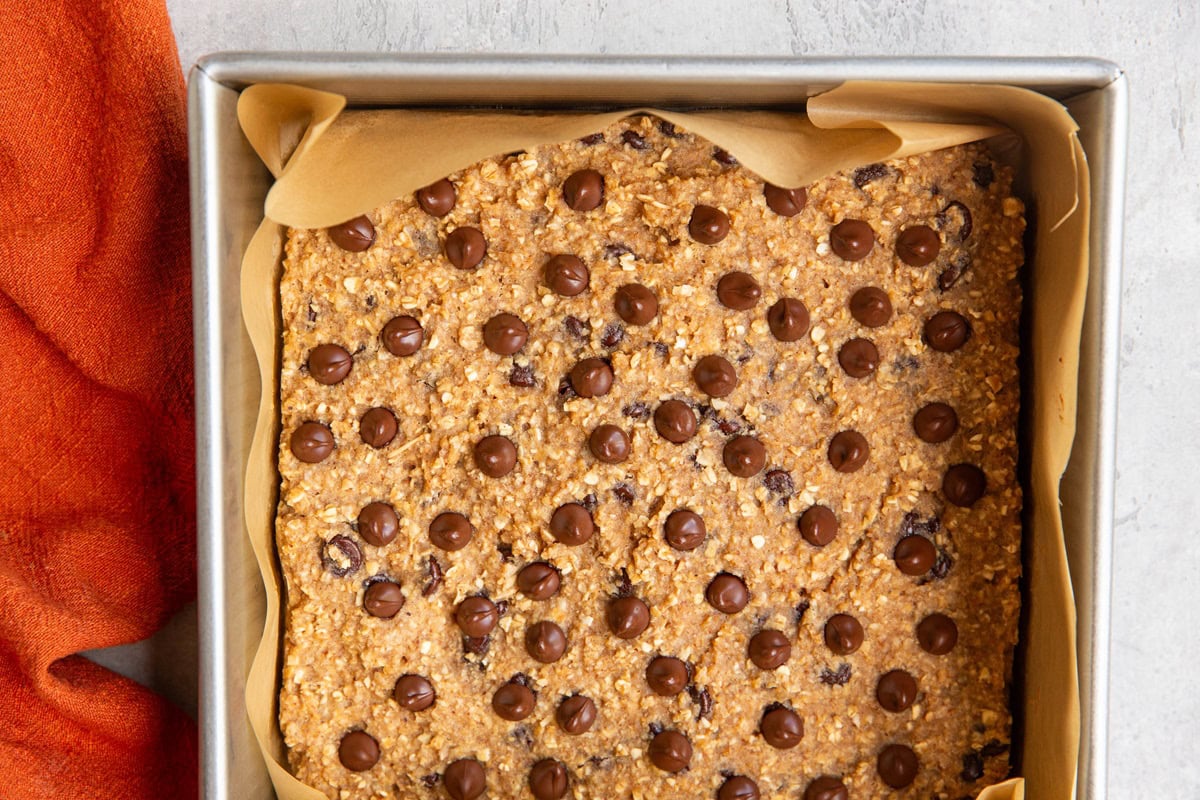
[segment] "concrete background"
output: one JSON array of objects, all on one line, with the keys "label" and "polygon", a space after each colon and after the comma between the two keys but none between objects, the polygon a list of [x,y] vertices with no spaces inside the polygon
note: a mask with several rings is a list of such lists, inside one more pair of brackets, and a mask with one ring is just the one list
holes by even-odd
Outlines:
[{"label": "concrete background", "polygon": [[[437,2],[369,0],[168,0],[185,69],[201,54],[222,50],[319,50],[665,54],[838,55],[1082,55],[1109,58],[1127,69],[1131,85],[1131,135],[1123,297],[1111,701],[1110,790],[1111,798],[1192,798],[1200,796],[1200,715],[1195,665],[1200,661],[1200,634],[1191,616],[1200,586],[1200,502],[1191,482],[1200,474],[1200,403],[1200,352],[1193,342],[1200,330],[1195,309],[1200,302],[1200,141],[1196,115],[1200,5],[1194,0],[957,0],[819,0],[810,3],[769,0],[441,0]],[[167,661],[146,647],[101,657],[147,682],[162,684]],[[195,629],[185,614],[169,638],[186,640]],[[174,695],[188,694],[187,680],[166,685]]]}]

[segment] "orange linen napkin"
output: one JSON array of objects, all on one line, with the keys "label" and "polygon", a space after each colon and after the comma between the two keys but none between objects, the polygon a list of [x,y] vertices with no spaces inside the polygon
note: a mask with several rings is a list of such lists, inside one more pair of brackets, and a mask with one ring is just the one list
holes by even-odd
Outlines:
[{"label": "orange linen napkin", "polygon": [[185,798],[197,795],[197,736],[194,723],[162,698],[72,653],[145,638],[195,594],[195,552],[191,320],[184,85],[165,8],[160,0],[2,0],[0,12],[0,798]]}]

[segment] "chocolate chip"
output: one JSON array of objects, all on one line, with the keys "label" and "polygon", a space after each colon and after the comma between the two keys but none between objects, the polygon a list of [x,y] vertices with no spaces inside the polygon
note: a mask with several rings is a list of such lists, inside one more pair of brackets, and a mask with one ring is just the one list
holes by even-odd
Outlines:
[{"label": "chocolate chip", "polygon": [[751,661],[762,670],[774,670],[781,666],[789,660],[791,653],[791,643],[787,636],[780,631],[771,629],[767,629],[759,632],[751,638],[748,647],[748,654]]},{"label": "chocolate chip", "polygon": [[729,234],[730,224],[728,216],[722,211],[716,207],[704,205],[696,205],[693,210],[688,227],[689,234],[693,240],[703,244],[714,245],[723,240]]},{"label": "chocolate chip", "polygon": [[486,776],[484,768],[477,760],[470,758],[463,758],[455,761],[448,765],[444,773],[443,782],[446,790],[452,800],[474,800],[482,795],[486,788]]},{"label": "chocolate chip", "polygon": [[585,212],[595,209],[602,203],[604,196],[605,184],[603,176],[594,169],[584,169],[574,173],[565,180],[562,186],[562,192],[564,201],[571,210]]},{"label": "chocolate chip", "polygon": [[689,696],[697,706],[697,720],[706,719],[711,719],[714,705],[713,697],[710,691],[707,687],[698,687],[694,685],[689,685],[688,690]]},{"label": "chocolate chip", "polygon": [[353,359],[350,353],[342,347],[336,344],[326,343],[317,346],[310,352],[307,361],[307,367],[310,375],[319,383],[326,385],[334,385],[345,379],[350,373],[353,363]]},{"label": "chocolate chip", "polygon": [[864,637],[864,631],[862,626],[856,618],[847,614],[834,614],[827,622],[824,628],[824,640],[828,648],[833,652],[839,655],[848,655],[853,653],[861,647]]},{"label": "chocolate chip", "polygon": [[834,776],[822,775],[811,781],[805,790],[802,800],[849,800],[848,790],[842,780]]},{"label": "chocolate chip", "polygon": [[437,547],[446,551],[455,551],[460,550],[467,546],[473,537],[474,529],[467,517],[460,513],[454,512],[444,512],[433,518],[428,527],[429,540]]},{"label": "chocolate chip", "polygon": [[398,432],[398,425],[395,415],[388,408],[376,407],[367,411],[360,419],[359,431],[361,440],[370,446],[377,449],[383,448],[393,441]]},{"label": "chocolate chip", "polygon": [[722,356],[716,355],[707,355],[698,360],[692,371],[693,377],[699,389],[711,397],[724,397],[728,395],[736,388],[738,381],[736,372],[732,364]]},{"label": "chocolate chip", "polygon": [[327,234],[334,244],[345,251],[354,252],[362,252],[368,249],[375,241],[375,229],[369,218],[365,216],[359,216],[327,229]]},{"label": "chocolate chip", "polygon": [[892,316],[893,310],[889,297],[884,291],[876,287],[868,286],[857,290],[852,296],[849,302],[849,307],[853,318],[865,327],[876,328],[885,325]]},{"label": "chocolate chip", "polygon": [[690,551],[695,549],[703,543],[706,536],[706,526],[701,516],[693,511],[685,509],[677,509],[668,516],[664,524],[664,533],[669,544],[673,549],[683,551]]},{"label": "chocolate chip", "polygon": [[916,412],[912,421],[914,432],[923,441],[934,444],[944,442],[950,438],[958,429],[958,420],[957,415],[953,408],[947,404],[939,402],[934,402],[926,405]]},{"label": "chocolate chip", "polygon": [[834,253],[846,261],[859,261],[866,257],[872,250],[875,239],[874,232],[866,222],[855,219],[846,219],[834,226],[830,233],[830,246]]},{"label": "chocolate chip", "polygon": [[916,680],[906,671],[896,669],[888,672],[881,676],[876,686],[876,698],[882,708],[890,712],[896,713],[901,712],[911,707],[916,698],[918,688]]},{"label": "chocolate chip", "polygon": [[567,503],[560,506],[553,512],[550,522],[550,532],[554,539],[560,543],[570,546],[576,546],[586,543],[592,536],[595,529],[591,514],[580,503]]},{"label": "chocolate chip", "polygon": [[697,421],[694,411],[685,403],[678,400],[668,400],[660,404],[654,413],[654,422],[656,430],[662,437],[675,444],[680,444],[689,440],[695,435],[697,428]]},{"label": "chocolate chip", "polygon": [[544,600],[548,599],[557,593],[561,584],[561,575],[555,567],[546,562],[534,562],[525,566],[517,575],[517,587],[526,596],[535,600]]},{"label": "chocolate chip", "polygon": [[405,598],[399,585],[391,581],[381,580],[370,584],[364,595],[363,606],[367,613],[375,617],[389,619],[393,617],[401,610],[405,603]]},{"label": "chocolate chip", "polygon": [[730,775],[722,784],[718,790],[717,800],[760,800],[760,791],[756,782],[748,777],[740,775]]},{"label": "chocolate chip", "polygon": [[819,679],[823,684],[831,686],[841,686],[847,684],[852,676],[852,667],[847,663],[844,662],[839,664],[836,670],[831,670],[825,667],[820,674]]},{"label": "chocolate chip", "polygon": [[399,519],[393,507],[387,503],[379,502],[372,502],[363,507],[358,514],[357,521],[359,534],[367,543],[379,547],[385,546],[395,538],[398,532]]},{"label": "chocolate chip", "polygon": [[606,609],[606,621],[611,632],[620,639],[631,639],[636,637],[646,630],[650,621],[650,610],[646,603],[638,597],[620,597],[610,600]]},{"label": "chocolate chip", "polygon": [[877,758],[877,771],[882,781],[891,788],[898,789],[908,786],[915,780],[918,770],[918,760],[912,749],[907,746],[899,744],[891,744],[882,749]]},{"label": "chocolate chip", "polygon": [[874,163],[856,169],[853,175],[853,183],[857,188],[862,189],[868,184],[880,178],[887,176],[890,171],[888,167],[881,163]]},{"label": "chocolate chip", "polygon": [[457,199],[457,194],[454,184],[449,180],[444,178],[416,191],[415,198],[420,208],[433,217],[445,217],[453,208]]},{"label": "chocolate chip", "polygon": [[648,750],[648,754],[652,763],[661,770],[671,773],[680,773],[689,767],[693,751],[690,741],[684,734],[674,730],[663,730],[652,738]]},{"label": "chocolate chip", "polygon": [[833,511],[824,505],[814,505],[805,510],[798,519],[797,525],[803,539],[813,546],[823,547],[829,544],[836,537],[839,527],[837,518]]},{"label": "chocolate chip", "polygon": [[491,641],[490,636],[475,637],[463,636],[462,641],[464,652],[481,656],[487,653]]},{"label": "chocolate chip", "polygon": [[588,697],[577,694],[564,699],[557,708],[555,715],[556,722],[565,733],[572,735],[579,735],[589,730],[595,722],[597,715],[595,703]]},{"label": "chocolate chip", "polygon": [[616,500],[624,506],[628,507],[632,506],[636,496],[632,487],[625,483],[618,483],[613,487],[612,492]]},{"label": "chocolate chip", "polygon": [[794,493],[795,487],[793,478],[787,471],[780,469],[774,469],[767,472],[764,478],[764,485],[771,493],[783,495],[781,501]]},{"label": "chocolate chip", "polygon": [[750,593],[743,579],[730,573],[723,572],[714,577],[706,589],[705,596],[708,603],[714,608],[724,614],[734,614],[743,610],[750,600]]},{"label": "chocolate chip", "polygon": [[848,341],[839,349],[838,360],[844,371],[850,376],[856,378],[864,378],[875,372],[880,362],[880,354],[874,343],[870,339],[860,338],[855,338]]},{"label": "chocolate chip", "polygon": [[690,677],[686,664],[678,658],[667,656],[657,656],[648,663],[645,672],[645,677],[648,685],[654,693],[660,696],[673,696],[679,694],[688,685]]},{"label": "chocolate chip", "polygon": [[651,414],[649,406],[643,402],[637,401],[623,407],[622,414],[632,419],[641,420],[647,419]]},{"label": "chocolate chip", "polygon": [[319,463],[329,456],[335,448],[333,433],[325,424],[309,421],[301,424],[292,434],[290,438],[290,450],[297,459],[306,463]]},{"label": "chocolate chip", "polygon": [[508,438],[500,435],[489,435],[479,440],[474,447],[474,462],[481,472],[490,477],[501,478],[512,472],[517,463],[518,455],[516,447]]},{"label": "chocolate chip", "polygon": [[533,624],[528,627],[524,638],[526,652],[539,663],[552,663],[558,661],[565,652],[567,645],[567,639],[561,628],[556,623],[544,620]]},{"label": "chocolate chip", "polygon": [[868,459],[870,451],[869,444],[863,435],[855,431],[842,431],[832,437],[828,449],[828,459],[832,467],[838,472],[849,473],[857,471],[865,464]]},{"label": "chocolate chip", "polygon": [[568,773],[564,764],[554,759],[546,758],[535,762],[529,771],[528,784],[531,792],[535,800],[559,800],[565,796],[569,787]]},{"label": "chocolate chip", "polygon": [[776,704],[765,711],[760,722],[759,730],[765,741],[770,745],[778,749],[790,749],[798,745],[804,735],[804,727],[801,718],[794,711],[783,706]]},{"label": "chocolate chip", "polygon": [[758,282],[750,274],[740,271],[733,271],[722,276],[717,285],[717,294],[719,302],[725,307],[735,310],[746,310],[755,306],[761,297],[762,291]]},{"label": "chocolate chip", "polygon": [[454,230],[447,237],[444,244],[444,250],[447,258],[451,264],[460,269],[472,269],[481,263],[487,252],[487,243],[483,234],[479,229],[472,227],[462,227]]},{"label": "chocolate chip", "polygon": [[528,388],[536,385],[536,381],[532,367],[529,365],[514,364],[509,374],[509,382],[511,386],[522,388]]},{"label": "chocolate chip", "polygon": [[600,341],[601,346],[610,349],[617,347],[625,339],[625,329],[620,323],[612,322],[607,325],[602,333]]},{"label": "chocolate chip", "polygon": [[808,309],[802,301],[794,298],[781,298],[767,310],[767,320],[769,328],[776,339],[783,342],[792,342],[800,340],[810,328],[810,315]]},{"label": "chocolate chip", "polygon": [[378,761],[380,757],[380,749],[377,741],[364,731],[354,730],[344,735],[340,741],[338,751],[339,759],[343,766],[351,771],[360,772],[371,769]]},{"label": "chocolate chip", "polygon": [[962,769],[960,775],[961,779],[965,782],[972,783],[977,781],[984,776],[984,764],[982,758],[979,753],[972,751],[963,755],[962,760]]},{"label": "chocolate chip", "polygon": [[978,186],[985,189],[993,183],[995,178],[994,170],[991,164],[986,162],[977,162],[973,164],[973,181]]},{"label": "chocolate chip", "polygon": [[403,708],[410,711],[424,711],[433,705],[436,699],[436,692],[432,684],[426,677],[413,674],[401,675],[395,684],[392,695],[393,699]]},{"label": "chocolate chip", "polygon": [[507,313],[502,313],[494,316],[487,321],[483,327],[483,337],[484,343],[488,350],[500,355],[511,355],[521,350],[528,340],[528,329],[523,321],[515,315]]},{"label": "chocolate chip", "polygon": [[648,324],[657,315],[659,307],[656,294],[646,286],[634,283],[623,285],[617,289],[614,295],[614,307],[617,314],[629,324],[639,326]]},{"label": "chocolate chip", "polygon": [[526,719],[534,710],[536,703],[536,698],[531,689],[522,684],[510,681],[497,689],[492,698],[492,707],[495,714],[506,721],[520,721]]},{"label": "chocolate chip", "polygon": [[924,339],[931,348],[940,352],[952,352],[963,346],[969,339],[971,335],[971,327],[966,318],[954,311],[940,311],[929,318],[924,327]]},{"label": "chocolate chip", "polygon": [[610,464],[616,464],[625,461],[629,456],[631,448],[630,438],[621,428],[610,424],[603,424],[595,428],[590,435],[588,441],[589,450],[599,461]]},{"label": "chocolate chip", "polygon": [[925,266],[936,259],[941,247],[941,239],[935,231],[927,226],[917,225],[905,229],[897,236],[895,247],[897,255],[905,264],[917,267]]},{"label": "chocolate chip", "polygon": [[778,215],[786,217],[792,217],[800,213],[805,207],[807,200],[807,192],[805,188],[785,189],[768,183],[764,185],[764,196],[768,207]]},{"label": "chocolate chip", "polygon": [[597,132],[578,139],[580,143],[586,146],[593,146],[604,141],[604,136],[602,132]]},{"label": "chocolate chip", "polygon": [[363,557],[360,547],[349,537],[342,535],[336,535],[329,540],[321,543],[320,550],[323,567],[336,577],[345,577],[357,571],[363,565]]},{"label": "chocolate chip", "polygon": [[644,137],[636,131],[630,130],[626,130],[621,134],[621,139],[624,144],[636,150],[641,151],[647,150],[649,146]]},{"label": "chocolate chip", "polygon": [[910,535],[899,540],[893,552],[893,558],[899,571],[906,575],[913,576],[925,575],[933,566],[938,555],[932,542],[924,536],[918,535]]},{"label": "chocolate chip", "polygon": [[423,597],[429,597],[439,588],[444,579],[444,573],[440,564],[434,556],[429,556],[427,562],[428,581],[422,592]]},{"label": "chocolate chip", "polygon": [[457,605],[455,612],[455,619],[459,627],[468,637],[482,637],[488,635],[497,625],[500,613],[495,603],[482,595],[474,595],[466,598]]},{"label": "chocolate chip", "polygon": [[961,220],[957,237],[959,242],[965,241],[970,235],[973,229],[973,220],[970,210],[962,202],[955,200],[947,204],[936,216],[935,221],[940,231],[949,221],[953,211]]},{"label": "chocolate chip", "polygon": [[[572,297],[576,296],[587,290],[590,280],[590,272],[582,260],[575,256],[566,254],[561,254],[551,257],[546,264],[544,270],[544,284],[559,296]],[[573,335],[579,336],[577,332],[572,331]],[[586,329],[590,332],[590,326]]]},{"label": "chocolate chip", "polygon": [[962,507],[971,507],[986,493],[987,484],[985,475],[979,467],[971,464],[961,463],[950,466],[944,475],[942,485],[942,492],[946,499],[953,504]]},{"label": "chocolate chip", "polygon": [[418,320],[408,315],[402,315],[394,318],[385,325],[380,336],[385,348],[395,356],[409,356],[417,352],[423,344],[424,338],[424,331]]},{"label": "chocolate chip", "polygon": [[602,359],[593,357],[584,359],[576,363],[572,368],[569,375],[572,388],[580,397],[591,398],[604,396],[610,391],[614,378],[612,367]]},{"label": "chocolate chip", "polygon": [[924,618],[918,625],[916,630],[918,642],[922,649],[933,655],[945,655],[954,649],[958,639],[958,632],[956,624],[950,617],[940,613],[933,613]]},{"label": "chocolate chip", "polygon": [[764,468],[766,460],[766,450],[759,440],[751,436],[740,435],[732,438],[724,446],[722,456],[724,465],[730,473],[736,476],[746,478],[755,476]]}]

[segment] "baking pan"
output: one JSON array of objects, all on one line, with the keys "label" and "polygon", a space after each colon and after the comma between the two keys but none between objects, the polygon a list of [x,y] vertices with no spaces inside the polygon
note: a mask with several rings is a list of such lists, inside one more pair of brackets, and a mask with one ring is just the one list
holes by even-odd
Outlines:
[{"label": "baking pan", "polygon": [[244,709],[244,679],[261,635],[266,600],[243,525],[243,475],[261,390],[255,358],[242,324],[239,277],[241,254],[261,219],[270,177],[240,132],[236,117],[238,91],[256,82],[288,82],[345,94],[350,106],[473,106],[508,107],[699,106],[801,108],[807,97],[850,79],[991,83],[1021,86],[1063,101],[1081,127],[1080,138],[1091,168],[1091,264],[1083,328],[1077,430],[1071,459],[1061,489],[1068,558],[1077,608],[1082,732],[1078,771],[1079,798],[1106,799],[1109,643],[1119,303],[1127,125],[1127,89],[1123,71],[1107,61],[1075,58],[668,58],[224,53],[203,57],[189,73],[189,106],[195,326],[202,797],[206,800],[267,800],[274,795]]}]

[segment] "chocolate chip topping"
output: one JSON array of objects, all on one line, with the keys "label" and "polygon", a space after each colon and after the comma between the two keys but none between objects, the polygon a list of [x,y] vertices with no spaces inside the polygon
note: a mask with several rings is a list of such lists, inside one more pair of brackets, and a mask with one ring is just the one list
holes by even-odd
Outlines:
[{"label": "chocolate chip topping", "polygon": [[594,169],[584,169],[574,173],[565,180],[562,186],[562,192],[564,201],[571,210],[585,212],[596,208],[603,202],[605,185],[603,176]]},{"label": "chocolate chip topping", "polygon": [[768,309],[767,316],[767,322],[772,334],[778,341],[787,342],[799,341],[808,331],[811,321],[809,311],[803,302],[797,299],[784,297],[779,300]]},{"label": "chocolate chip topping", "polygon": [[757,304],[762,294],[761,286],[752,276],[745,272],[739,271],[733,271],[726,274],[719,279],[717,286],[717,294],[719,302],[725,307],[735,310],[747,310]]},{"label": "chocolate chip topping", "polygon": [[714,577],[706,589],[705,596],[708,603],[717,610],[725,614],[732,614],[740,612],[748,603],[750,599],[750,593],[744,581],[739,577],[732,574],[723,572]]},{"label": "chocolate chip topping", "polygon": [[856,431],[842,431],[833,436],[828,447],[828,459],[831,465],[836,471],[844,473],[851,473],[860,469],[868,459],[870,451],[869,445],[864,436]]},{"label": "chocolate chip topping", "polygon": [[805,789],[803,800],[849,800],[849,793],[843,781],[835,776],[824,775],[816,778]]},{"label": "chocolate chip topping", "polygon": [[534,600],[545,600],[555,595],[559,590],[561,583],[561,576],[558,570],[552,565],[543,561],[531,563],[522,568],[517,576],[517,587],[527,597]]},{"label": "chocolate chip topping", "polygon": [[481,263],[487,252],[487,242],[483,234],[479,229],[472,227],[462,227],[454,230],[446,238],[444,248],[446,256],[452,265],[460,269],[473,269]]},{"label": "chocolate chip topping", "polygon": [[565,652],[567,645],[567,639],[560,626],[553,622],[544,620],[533,624],[527,628],[524,640],[526,652],[539,663],[552,663],[558,661]]},{"label": "chocolate chip topping", "polygon": [[676,444],[680,444],[689,440],[695,435],[697,428],[697,421],[694,411],[685,403],[678,400],[667,400],[658,406],[654,413],[654,422],[657,432],[665,439]]},{"label": "chocolate chip topping", "polygon": [[935,260],[941,248],[941,240],[937,232],[927,226],[918,225],[907,228],[901,232],[897,238],[895,247],[897,255],[905,264],[917,267],[925,266]]},{"label": "chocolate chip topping", "polygon": [[604,361],[599,358],[592,357],[584,359],[576,363],[572,368],[569,375],[571,386],[580,397],[589,398],[600,397],[608,394],[612,386],[614,377],[612,368]]},{"label": "chocolate chip topping", "polygon": [[838,353],[838,360],[844,371],[850,376],[856,378],[864,378],[874,373],[880,362],[880,354],[874,343],[868,339],[860,338],[855,338],[846,342],[840,349]]},{"label": "chocolate chip topping", "polygon": [[378,743],[373,737],[361,730],[354,730],[344,735],[340,742],[338,750],[339,759],[343,766],[352,771],[359,772],[369,770],[379,761],[380,751]]},{"label": "chocolate chip topping", "polygon": [[740,435],[732,438],[724,446],[722,456],[724,464],[729,472],[738,477],[748,478],[757,474],[765,467],[766,455],[765,448],[759,440],[751,436],[745,435]]},{"label": "chocolate chip topping", "polygon": [[855,219],[846,219],[834,226],[830,233],[830,246],[834,253],[846,261],[859,261],[866,257],[872,250],[875,239],[874,232],[866,222]]},{"label": "chocolate chip topping", "polygon": [[471,758],[457,759],[446,767],[443,777],[443,783],[448,794],[454,800],[474,800],[482,795],[486,788],[486,773],[479,761]]},{"label": "chocolate chip topping", "polygon": [[833,652],[839,655],[848,655],[857,651],[864,641],[864,629],[856,618],[847,614],[834,614],[827,622],[824,628],[824,640],[828,648]]},{"label": "chocolate chip topping", "polygon": [[764,196],[768,207],[778,215],[786,217],[792,217],[800,213],[807,204],[807,193],[806,188],[785,189],[768,183],[764,185]]},{"label": "chocolate chip topping", "polygon": [[918,642],[922,649],[933,655],[945,655],[954,649],[958,639],[958,631],[956,623],[947,615],[940,613],[933,613],[923,619],[916,628]]},{"label": "chocolate chip topping", "polygon": [[908,786],[915,780],[919,767],[917,757],[911,748],[905,745],[897,744],[890,744],[881,750],[877,759],[877,770],[881,780],[892,789],[899,789]]},{"label": "chocolate chip topping", "polygon": [[637,597],[628,596],[615,598],[609,601],[606,611],[606,621],[611,632],[620,639],[631,639],[636,637],[646,630],[650,621],[650,610],[646,603]]},{"label": "chocolate chip topping", "polygon": [[719,243],[729,234],[730,222],[728,217],[724,212],[717,208],[705,205],[696,205],[693,210],[688,226],[689,234],[693,240],[703,244],[712,245]]},{"label": "chocolate chip topping", "polygon": [[924,575],[933,567],[937,557],[937,552],[932,542],[924,536],[914,534],[901,538],[894,549],[893,558],[898,569],[905,575],[914,576]]},{"label": "chocolate chip topping", "polygon": [[317,382],[326,385],[334,385],[345,379],[349,374],[353,365],[353,359],[350,353],[344,348],[335,344],[327,343],[316,346],[310,353],[307,362],[309,373]]},{"label": "chocolate chip topping", "polygon": [[958,429],[958,418],[954,409],[946,403],[937,402],[926,405],[916,412],[912,421],[914,432],[922,441],[933,444],[944,442],[950,438]]},{"label": "chocolate chip topping", "polygon": [[405,604],[405,598],[399,585],[391,581],[384,580],[371,583],[364,593],[363,606],[367,613],[375,617],[389,619],[395,616]]},{"label": "chocolate chip topping", "polygon": [[724,397],[728,395],[736,388],[738,381],[736,372],[732,364],[722,356],[716,355],[707,355],[698,360],[693,369],[692,374],[698,388],[703,392],[711,397]]},{"label": "chocolate chip topping", "polygon": [[589,450],[599,461],[610,464],[616,464],[625,461],[629,456],[631,448],[630,438],[619,426],[604,424],[596,427],[589,436],[588,443]]},{"label": "chocolate chip topping", "polygon": [[320,555],[323,567],[336,577],[345,577],[357,571],[363,565],[363,557],[360,547],[349,537],[342,535],[336,535],[329,540],[321,542],[320,549]]},{"label": "chocolate chip topping", "polygon": [[495,603],[483,596],[475,595],[466,598],[457,605],[455,612],[455,621],[466,636],[478,638],[485,636],[495,628],[499,620],[499,611]]},{"label": "chocolate chip topping", "polygon": [[849,306],[852,317],[861,324],[867,327],[876,328],[884,325],[891,319],[893,308],[887,293],[878,287],[868,286],[858,290],[850,297]]},{"label": "chocolate chip topping", "polygon": [[803,737],[804,731],[803,723],[800,717],[792,710],[782,706],[776,705],[765,712],[761,720],[759,730],[765,741],[770,745],[778,749],[790,749],[798,745]]},{"label": "chocolate chip topping", "polygon": [[424,338],[424,331],[418,320],[408,315],[402,315],[394,318],[387,323],[382,330],[381,338],[385,348],[395,356],[409,356],[417,352],[423,344]]},{"label": "chocolate chip topping", "polygon": [[781,666],[789,660],[791,653],[791,643],[787,636],[780,631],[772,629],[767,629],[759,632],[751,638],[748,647],[748,654],[751,661],[762,670],[774,670]]},{"label": "chocolate chip topping", "polygon": [[911,707],[916,698],[918,688],[916,680],[906,671],[896,669],[888,672],[881,676],[876,686],[876,698],[880,705],[886,710],[894,713],[901,712]]},{"label": "chocolate chip topping", "polygon": [[669,514],[663,526],[666,540],[673,549],[681,551],[690,551],[696,549],[704,542],[707,531],[703,518],[699,514],[687,509],[678,509]]},{"label": "chocolate chip topping", "polygon": [[717,800],[760,800],[760,791],[756,782],[748,777],[740,775],[734,775],[727,778],[718,789]]},{"label": "chocolate chip topping", "polygon": [[929,318],[924,327],[924,340],[933,350],[941,352],[952,352],[962,347],[969,339],[971,335],[971,328],[969,322],[959,313],[952,311],[940,311]]},{"label": "chocolate chip topping", "polygon": [[658,733],[652,738],[648,750],[648,754],[652,763],[661,770],[671,773],[680,773],[689,767],[693,751],[690,740],[683,734],[674,730],[665,730]]},{"label": "chocolate chip topping", "polygon": [[446,551],[454,551],[461,550],[469,544],[474,534],[474,528],[466,516],[457,512],[442,512],[431,521],[428,527],[429,540],[437,547]]},{"label": "chocolate chip topping", "polygon": [[395,538],[398,532],[399,518],[392,506],[382,502],[372,502],[362,508],[357,516],[358,533],[366,542],[377,547],[385,546]]},{"label": "chocolate chip topping", "polygon": [[319,463],[329,456],[333,451],[335,447],[333,434],[327,426],[316,422],[309,421],[301,424],[293,433],[290,438],[290,449],[297,459],[306,463]]},{"label": "chocolate chip topping", "polygon": [[943,478],[942,493],[949,502],[961,507],[971,507],[985,494],[987,485],[986,476],[980,468],[972,464],[960,463],[948,468]]},{"label": "chocolate chip topping", "polygon": [[536,698],[532,690],[521,683],[510,681],[497,689],[492,698],[492,707],[495,714],[505,720],[510,721],[520,721],[526,719],[534,710],[536,703]]},{"label": "chocolate chip topping", "polygon": [[393,699],[404,709],[412,711],[421,711],[427,709],[433,705],[436,699],[436,692],[431,682],[425,677],[413,674],[407,674],[400,677],[395,684],[392,695]]},{"label": "chocolate chip topping", "polygon": [[457,199],[457,194],[454,184],[448,179],[443,178],[415,192],[415,198],[419,206],[429,215],[440,218],[446,216],[453,208]]},{"label": "chocolate chip topping", "polygon": [[805,541],[817,547],[823,547],[829,544],[837,535],[839,524],[836,516],[832,510],[823,505],[814,505],[805,510],[798,519],[798,528]]},{"label": "chocolate chip topping", "polygon": [[565,796],[569,786],[569,779],[567,770],[564,764],[554,759],[546,758],[535,762],[529,772],[528,783],[530,790],[535,800],[560,800]]},{"label": "chocolate chip topping", "polygon": [[625,284],[617,289],[614,295],[614,307],[618,315],[627,323],[640,326],[648,324],[657,315],[659,306],[657,297],[652,290],[641,284]]},{"label": "chocolate chip topping", "polygon": [[686,664],[678,658],[667,656],[657,656],[648,663],[645,672],[645,677],[648,685],[654,693],[660,696],[673,696],[678,694],[686,688],[690,680],[690,675]]},{"label": "chocolate chip topping", "polygon": [[487,321],[483,327],[483,337],[484,343],[488,350],[500,355],[511,355],[521,350],[525,345],[528,339],[528,329],[523,321],[515,315],[508,313],[502,313],[494,316]]},{"label": "chocolate chip topping", "polygon": [[362,252],[368,249],[375,241],[375,229],[369,218],[365,216],[359,216],[333,227],[327,228],[327,233],[334,244],[345,251],[354,252]]},{"label": "chocolate chip topping", "polygon": [[398,425],[395,415],[388,408],[376,407],[367,411],[360,419],[359,431],[361,440],[373,448],[380,449],[391,443],[397,434],[398,430]]},{"label": "chocolate chip topping", "polygon": [[584,292],[588,288],[590,280],[590,272],[582,260],[573,255],[565,254],[560,254],[551,257],[547,262],[544,269],[543,280],[544,284],[558,295],[566,297],[574,297]]},{"label": "chocolate chip topping", "polygon": [[479,440],[476,444],[474,450],[474,462],[481,472],[490,477],[499,478],[506,476],[515,468],[518,456],[516,446],[506,437],[499,435],[489,435]]},{"label": "chocolate chip topping", "polygon": [[584,506],[579,503],[572,502],[560,506],[553,512],[550,522],[550,532],[554,539],[563,545],[574,546],[586,543],[592,536],[595,530],[592,516]]},{"label": "chocolate chip topping", "polygon": [[594,725],[597,715],[597,710],[594,702],[588,697],[578,694],[566,698],[561,702],[556,710],[555,717],[557,723],[564,732],[571,735],[578,735],[586,732]]}]

